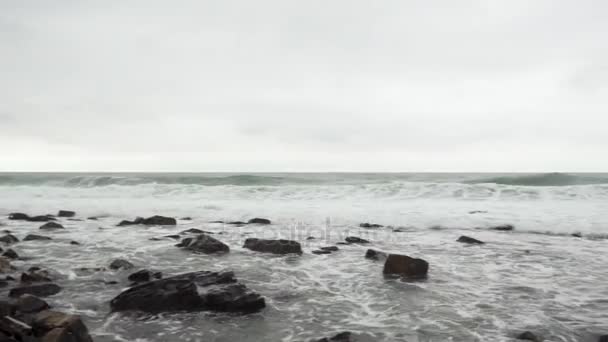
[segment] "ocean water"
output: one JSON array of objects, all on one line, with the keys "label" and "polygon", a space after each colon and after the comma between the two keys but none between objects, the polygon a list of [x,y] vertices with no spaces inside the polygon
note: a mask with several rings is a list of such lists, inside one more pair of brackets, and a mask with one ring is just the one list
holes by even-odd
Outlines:
[{"label": "ocean water", "polygon": [[[516,333],[530,329],[548,341],[597,341],[598,336],[608,332],[608,174],[411,174],[295,174],[98,174],[0,173],[0,225],[22,239],[27,233],[40,233],[37,223],[6,220],[8,213],[48,214],[61,209],[74,210],[83,221],[61,220],[67,229],[48,233],[55,240],[20,242],[13,247],[24,259],[13,263],[22,268],[38,265],[51,269],[63,292],[48,299],[53,307],[82,315],[96,341],[308,341],[344,331],[356,332],[368,341],[514,341]],[[178,313],[149,317],[109,314],[108,302],[130,284],[125,280],[129,272],[81,272],[77,268],[106,266],[114,257],[128,259],[139,267],[161,271],[167,275],[199,270],[233,269],[240,281],[267,298],[267,308],[259,314],[236,316],[207,313]],[[366,248],[417,256],[430,262],[429,278],[422,281],[389,280],[382,277],[382,263],[364,259]],[[223,256],[195,255],[174,247],[175,240],[148,240],[190,228],[197,228],[219,233],[215,236],[230,246],[231,252]],[[254,237],[293,239],[303,243],[303,256],[271,256],[242,249],[244,239]],[[178,227],[116,227],[120,220],[156,214],[177,217],[192,217],[192,221],[178,220]],[[309,252],[319,247],[332,245],[350,235],[370,239],[370,246],[349,245],[330,255],[314,255]],[[273,225],[236,227],[208,222],[218,220],[245,221],[256,216],[272,219]],[[463,234],[485,241],[486,245],[470,246],[455,242]],[[488,228],[506,223],[516,226],[513,232],[498,232]],[[363,222],[379,223],[386,227],[372,230],[357,227]],[[71,240],[81,241],[81,246],[68,245]],[[85,220],[90,216],[100,216],[98,221]]]}]

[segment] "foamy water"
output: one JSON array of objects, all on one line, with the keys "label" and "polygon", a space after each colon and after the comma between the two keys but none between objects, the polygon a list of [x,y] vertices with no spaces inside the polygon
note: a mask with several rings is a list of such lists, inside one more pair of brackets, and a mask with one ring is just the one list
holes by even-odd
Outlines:
[{"label": "foamy water", "polygon": [[[54,307],[83,315],[96,341],[307,341],[346,330],[367,334],[372,341],[512,341],[515,333],[529,329],[551,341],[596,341],[599,333],[608,334],[608,270],[608,175],[600,175],[348,174],[199,175],[187,174],[124,174],[108,175],[40,174],[36,175],[0,174],[0,216],[20,210],[31,214],[53,213],[60,209],[76,210],[79,218],[105,216],[96,221],[61,221],[67,229],[48,233],[55,240],[22,242],[12,247],[27,260],[14,262],[19,266],[41,265],[53,270],[64,291],[48,300]],[[232,269],[242,282],[265,297],[269,306],[259,314],[237,317],[206,313],[169,314],[147,319],[109,314],[108,302],[128,285],[126,272],[78,272],[76,268],[105,266],[116,257],[126,258],[139,267],[161,271],[167,275],[190,271]],[[426,259],[431,264],[428,280],[413,282],[383,279],[382,264],[363,258],[367,247]],[[230,254],[219,256],[197,255],[173,247],[175,240],[152,241],[148,239],[176,233],[191,227],[219,233],[215,237],[231,246]],[[301,256],[269,256],[240,248],[246,238],[252,237],[284,237],[302,242],[305,253]],[[178,217],[191,216],[193,221],[178,221],[178,227],[115,227],[120,220],[155,214]],[[330,255],[312,255],[311,250],[334,244],[350,234],[372,240],[369,246],[349,245]],[[244,220],[254,217],[266,217],[274,220],[271,227],[237,227],[207,223],[214,220]],[[22,239],[28,233],[40,233],[37,223],[0,220],[4,227]],[[481,246],[467,246],[454,241],[464,234],[487,242]],[[514,224],[516,231],[499,232],[486,229],[499,224]],[[357,228],[362,221],[392,226],[374,230]],[[68,245],[70,240],[81,241],[81,246]],[[119,281],[119,285],[107,285],[103,281]],[[580,231],[582,238],[569,236]]]}]

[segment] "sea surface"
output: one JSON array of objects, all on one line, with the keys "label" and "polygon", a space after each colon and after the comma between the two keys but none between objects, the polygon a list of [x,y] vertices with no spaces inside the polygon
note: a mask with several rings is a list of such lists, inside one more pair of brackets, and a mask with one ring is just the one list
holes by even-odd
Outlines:
[{"label": "sea surface", "polygon": [[[26,241],[12,246],[23,259],[12,263],[18,267],[42,266],[49,269],[64,291],[47,299],[54,308],[81,315],[96,341],[309,341],[349,330],[365,341],[515,341],[514,336],[529,329],[548,341],[597,341],[599,335],[608,334],[608,174],[549,173],[545,174],[334,173],[170,173],[0,173],[0,229],[10,230],[21,239],[28,233],[41,234],[38,223],[7,220],[8,213],[55,214],[59,209],[74,210],[81,221],[60,220],[67,229],[41,233],[53,237],[53,241]],[[207,313],[176,313],[147,317],[109,313],[109,301],[129,285],[126,271],[79,271],[84,267],[105,267],[115,258],[128,259],[138,267],[161,271],[166,275],[192,271],[232,269],[240,281],[266,298],[267,308],[256,314],[241,316]],[[368,248],[423,258],[431,264],[426,280],[410,281],[383,278],[382,263],[363,258]],[[174,239],[149,240],[190,228],[197,228],[218,233],[214,236],[229,245],[232,251],[226,255],[198,255],[176,248]],[[241,248],[247,237],[284,238],[301,242],[305,253],[300,256],[272,256]],[[157,214],[193,220],[178,220],[177,227],[115,226],[120,220]],[[310,251],[342,241],[347,236],[358,236],[372,241],[370,245],[339,245],[340,251],[327,255],[313,255]],[[246,221],[256,216],[273,220],[272,226],[231,226],[209,221]],[[466,245],[455,241],[464,234],[487,242],[483,245]],[[514,232],[494,231],[490,227],[512,223]],[[364,221],[385,226],[377,229],[359,228]],[[70,240],[80,241],[80,246],[69,245]]]}]

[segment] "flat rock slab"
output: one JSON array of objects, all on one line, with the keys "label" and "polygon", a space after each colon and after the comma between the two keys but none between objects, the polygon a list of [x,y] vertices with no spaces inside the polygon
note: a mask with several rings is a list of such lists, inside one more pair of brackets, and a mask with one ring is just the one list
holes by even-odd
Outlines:
[{"label": "flat rock slab", "polygon": [[252,238],[248,238],[245,242],[243,247],[255,251],[276,254],[302,254],[302,249],[300,243],[296,242],[297,241],[278,239],[280,240],[272,240]]},{"label": "flat rock slab", "polygon": [[113,299],[110,303],[112,312],[127,311],[141,311],[150,313],[184,311],[202,311],[207,310],[223,312],[246,313],[257,312],[265,307],[265,301],[263,297],[247,288],[243,284],[238,284],[233,272],[229,271],[214,272],[200,271],[175,276],[142,284],[126,290]]}]

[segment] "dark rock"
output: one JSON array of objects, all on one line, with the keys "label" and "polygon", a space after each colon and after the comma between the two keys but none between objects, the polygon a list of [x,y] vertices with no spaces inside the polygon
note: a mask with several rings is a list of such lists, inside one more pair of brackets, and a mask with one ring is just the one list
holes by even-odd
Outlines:
[{"label": "dark rock", "polygon": [[193,238],[184,238],[181,242],[175,245],[177,247],[185,247],[189,245],[193,240]]},{"label": "dark rock", "polygon": [[578,232],[574,233],[572,233],[571,236],[573,237],[582,238],[582,233]]},{"label": "dark rock", "polygon": [[30,217],[26,220],[28,221],[33,222],[44,222],[55,221],[56,219],[51,215],[41,215],[39,216]]},{"label": "dark rock", "polygon": [[22,213],[10,213],[8,217],[9,220],[27,220],[30,218],[29,215]]},{"label": "dark rock", "polygon": [[57,229],[61,229],[65,228],[60,224],[55,222],[50,221],[52,222],[48,222],[41,226],[40,227],[39,229],[46,230]]},{"label": "dark rock", "polygon": [[179,235],[168,235],[164,236],[164,238],[168,238],[176,240],[180,239],[182,237]]},{"label": "dark rock", "polygon": [[192,228],[190,229],[184,230],[179,233],[181,234],[198,234],[209,233],[207,232],[196,228]]},{"label": "dark rock", "polygon": [[474,214],[487,213],[487,211],[477,210],[473,211],[469,211],[469,214]]},{"label": "dark rock", "polygon": [[305,239],[307,240],[315,240],[316,238],[312,236],[310,236]]},{"label": "dark rock", "polygon": [[483,244],[485,243],[481,241],[467,236],[460,236],[457,241],[458,242],[470,244]]},{"label": "dark rock", "polygon": [[25,294],[29,294],[40,297],[45,297],[57,294],[61,291],[61,287],[55,284],[51,283],[44,283],[46,284],[24,285],[11,289],[9,292],[9,296],[14,298],[19,297]]},{"label": "dark rock", "polygon": [[321,247],[320,250],[334,252],[339,250],[340,249],[336,246],[328,246],[326,247]]},{"label": "dark rock", "polygon": [[69,218],[74,217],[76,213],[73,211],[64,210],[60,210],[57,215],[59,217],[65,217]]},{"label": "dark rock", "polygon": [[365,223],[361,223],[359,226],[359,227],[364,228],[380,228],[384,226],[379,224]]},{"label": "dark rock", "polygon": [[70,245],[81,245],[79,242],[75,241],[70,241]]},{"label": "dark rock", "polygon": [[107,285],[116,285],[120,283],[117,281],[104,281],[104,284]]},{"label": "dark rock", "polygon": [[218,224],[222,224],[225,222],[221,220],[217,220],[215,221],[211,221],[208,223]]},{"label": "dark rock", "polygon": [[8,316],[2,316],[0,319],[0,341],[5,342],[35,342],[40,341],[34,337],[31,326],[14,317]]},{"label": "dark rock", "polygon": [[289,254],[291,253],[302,254],[301,244],[295,241],[279,239],[280,240],[271,240],[252,238],[248,238],[245,242],[243,247],[254,251],[277,254]]},{"label": "dark rock", "polygon": [[385,262],[383,273],[386,274],[396,274],[405,276],[410,277],[422,277],[426,276],[428,271],[429,265],[426,261],[422,259],[412,258],[408,256],[404,255],[393,254],[389,254]]},{"label": "dark rock", "polygon": [[244,225],[248,224],[246,222],[238,221],[232,221],[234,222],[229,222],[226,224],[235,225]]},{"label": "dark rock", "polygon": [[387,259],[387,254],[383,252],[377,251],[373,249],[369,249],[366,251],[365,258],[373,260]]},{"label": "dark rock", "polygon": [[608,335],[603,335],[599,337],[598,342],[608,342]]},{"label": "dark rock", "polygon": [[527,340],[531,341],[540,342],[541,340],[540,338],[533,333],[529,331],[527,331],[522,333],[517,336],[517,339],[522,340]]},{"label": "dark rock", "polygon": [[125,226],[142,224],[144,220],[143,218],[139,217],[136,218],[136,219],[132,221],[124,220],[120,222],[117,226]]},{"label": "dark rock", "polygon": [[18,298],[15,304],[17,311],[24,313],[36,313],[47,309],[50,307],[47,302],[35,296],[28,294],[24,294]]},{"label": "dark rock", "polygon": [[36,315],[32,323],[32,328],[37,336],[41,336],[41,342],[93,342],[87,328],[78,316],[67,314],[49,310],[45,310]]},{"label": "dark rock", "polygon": [[128,261],[123,259],[116,259],[112,261],[109,266],[110,269],[115,270],[121,269],[128,270],[134,268],[134,265]]},{"label": "dark rock", "polygon": [[254,218],[250,220],[249,219],[248,224],[256,224],[267,225],[271,224],[271,221],[267,219],[263,218]]},{"label": "dark rock", "polygon": [[22,240],[25,241],[43,240],[52,240],[52,238],[40,235],[33,234],[29,234]]},{"label": "dark rock", "polygon": [[343,332],[329,338],[323,338],[316,341],[317,342],[353,342],[357,341],[353,338],[353,334],[350,332]]},{"label": "dark rock", "polygon": [[50,282],[51,280],[48,271],[41,270],[37,268],[31,268],[28,272],[22,273],[21,278],[21,282],[23,283],[44,282]]},{"label": "dark rock", "polygon": [[19,242],[19,239],[15,236],[11,234],[7,234],[7,235],[0,237],[0,242],[3,242],[7,244],[11,244]]},{"label": "dark rock", "polygon": [[142,221],[142,224],[147,225],[176,225],[177,223],[176,219],[171,217],[167,217],[156,215],[151,217],[147,218]]},{"label": "dark rock", "polygon": [[321,250],[314,250],[313,249],[312,254],[320,255],[325,254],[329,254],[333,253],[331,251]]},{"label": "dark rock", "polygon": [[209,254],[216,253],[226,253],[230,250],[228,246],[222,242],[212,237],[205,234],[201,234],[193,238],[187,238],[181,241],[181,247],[194,252],[201,253]]},{"label": "dark rock", "polygon": [[358,237],[350,236],[345,239],[346,242],[350,244],[353,243],[365,244],[371,242],[369,241]]},{"label": "dark rock", "polygon": [[15,309],[14,305],[8,302],[9,301],[0,300],[0,317],[13,315]]},{"label": "dark rock", "polygon": [[95,220],[95,221],[99,219],[96,217],[88,217],[87,220]]},{"label": "dark rock", "polygon": [[115,312],[120,311],[135,310],[153,313],[172,311],[195,311],[208,310],[243,313],[256,312],[265,307],[265,302],[263,297],[247,289],[244,285],[236,284],[234,273],[229,271],[215,272],[200,271],[198,272],[188,273],[146,283],[128,289],[117,296],[110,302],[111,310]]},{"label": "dark rock", "polygon": [[128,276],[128,280],[134,282],[138,283],[139,282],[147,282],[151,280],[152,279],[161,279],[162,277],[162,273],[160,272],[154,272],[147,270],[141,270],[139,271],[134,273]]},{"label": "dark rock", "polygon": [[19,256],[14,250],[10,249],[8,249],[1,255],[4,257],[15,260],[19,258]]},{"label": "dark rock", "polygon": [[498,225],[500,226],[495,226],[488,228],[492,230],[503,231],[510,231],[514,230],[514,226],[512,225]]},{"label": "dark rock", "polygon": [[182,218],[181,219],[181,220],[190,221],[193,219],[190,217],[184,217]]}]

